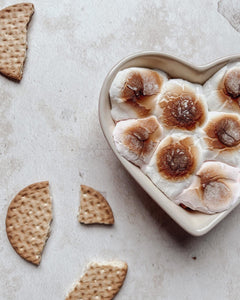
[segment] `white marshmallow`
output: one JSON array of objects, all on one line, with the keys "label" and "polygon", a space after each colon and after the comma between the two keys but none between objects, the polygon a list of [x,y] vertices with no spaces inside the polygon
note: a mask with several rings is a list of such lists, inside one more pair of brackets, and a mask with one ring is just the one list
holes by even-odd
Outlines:
[{"label": "white marshmallow", "polygon": [[[115,121],[141,117],[146,117],[151,115],[156,103],[158,94],[160,93],[163,83],[168,79],[166,74],[162,71],[143,68],[129,68],[118,72],[112,83],[109,93],[112,107],[111,111],[112,117]],[[143,100],[139,101],[135,97],[128,99],[124,98],[124,92],[127,86],[128,91],[130,91],[138,93],[138,86],[135,86],[140,82],[142,87],[141,91],[142,99]],[[137,74],[137,79],[132,81],[132,83],[130,79]],[[147,98],[151,97],[151,101],[144,101],[144,96],[147,100]]]},{"label": "white marshmallow", "polygon": [[227,65],[221,69],[216,73],[208,80],[206,82],[203,86],[203,90],[207,100],[208,107],[210,111],[231,112],[236,112],[236,109],[239,113],[240,112],[240,108],[239,103],[237,105],[235,100],[230,97],[230,96],[225,94],[222,89],[223,85],[223,79],[226,74],[231,70],[238,68],[240,68],[240,62],[234,62],[236,63],[231,63]]},{"label": "white marshmallow", "polygon": [[229,208],[236,203],[239,198],[240,194],[240,172],[239,168],[235,168],[223,163],[219,162],[209,162],[204,162],[200,169],[194,177],[194,180],[191,185],[182,192],[174,201],[177,204],[183,204],[193,210],[195,210],[209,214],[213,214],[219,212],[221,212]]},{"label": "white marshmallow", "polygon": [[177,132],[183,131],[192,132],[196,130],[199,126],[203,126],[207,117],[208,109],[205,97],[203,93],[202,86],[198,84],[194,84],[184,80],[180,79],[172,79],[167,82],[164,85],[160,96],[154,113],[157,117],[164,128],[170,134]]},{"label": "white marshmallow", "polygon": [[136,120],[137,119],[131,119],[123,121],[118,122],[113,132],[113,136],[116,147],[119,153],[128,160],[136,165],[141,167],[149,161],[153,153],[162,137],[162,130],[160,125],[155,116],[150,117]]},{"label": "white marshmallow", "polygon": [[[212,128],[216,125],[218,120],[223,120],[229,117],[233,117],[239,124],[239,128],[235,129],[235,133],[233,128],[229,127],[227,133],[237,140],[240,140],[240,118],[238,114],[233,113],[213,112],[209,112],[208,116],[208,120],[206,124],[203,129],[202,134],[201,145],[205,148],[207,152],[206,159],[209,160],[215,160],[223,162],[231,165],[235,167],[240,167],[240,143],[232,147],[228,146],[224,146],[219,140],[217,135],[213,138],[207,135],[208,128]],[[217,144],[212,144],[214,142]],[[216,130],[213,131],[216,132]]]},{"label": "white marshmallow", "polygon": [[[200,166],[204,158],[205,152],[201,147],[199,141],[197,137],[184,134],[178,133],[171,136],[164,138],[160,143],[157,149],[154,153],[148,165],[144,166],[143,171],[153,182],[157,187],[171,199],[175,198],[179,194],[183,191],[184,188],[188,187],[191,183],[193,179],[193,175]],[[193,166],[189,172],[184,176],[174,177],[164,175],[162,171],[160,173],[158,163],[159,155],[168,145],[172,145],[170,147],[172,150],[175,143],[177,145],[187,138],[190,142],[190,146],[188,146],[187,151],[190,151],[192,159]],[[181,150],[176,150],[175,153],[182,154]],[[168,164],[171,164],[173,161],[171,157],[170,158]],[[184,156],[180,159],[184,162]],[[159,163],[163,166],[163,160]]]}]

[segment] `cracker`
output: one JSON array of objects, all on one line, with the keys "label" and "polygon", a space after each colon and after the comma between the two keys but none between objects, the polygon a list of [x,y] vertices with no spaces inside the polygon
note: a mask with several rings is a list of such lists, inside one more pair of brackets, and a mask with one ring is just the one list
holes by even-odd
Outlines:
[{"label": "cracker", "polygon": [[81,195],[79,212],[78,219],[80,223],[89,224],[97,224],[95,223],[103,224],[113,224],[114,222],[114,218],[112,210],[106,199],[103,196],[103,195],[94,189],[90,187],[83,185],[81,185]]},{"label": "cracker", "polygon": [[0,73],[12,79],[19,81],[22,79],[23,73],[23,67],[26,56],[27,44],[27,26],[31,19],[31,17],[34,12],[34,8],[33,4],[29,3],[21,3],[19,4],[13,5],[5,8],[0,11]]},{"label": "cracker", "polygon": [[114,262],[104,263],[94,263],[90,264],[83,276],[81,278],[76,284],[73,289],[66,298],[66,300],[112,300],[119,291],[125,279],[127,272],[128,267],[126,263],[119,261]]},{"label": "cracker", "polygon": [[36,265],[40,265],[42,251],[50,233],[50,225],[52,218],[52,205],[49,190],[49,183],[45,181],[43,182],[39,182],[28,186],[19,192],[12,201],[9,206],[6,218],[6,231],[10,242],[12,246],[19,255],[26,260]]}]

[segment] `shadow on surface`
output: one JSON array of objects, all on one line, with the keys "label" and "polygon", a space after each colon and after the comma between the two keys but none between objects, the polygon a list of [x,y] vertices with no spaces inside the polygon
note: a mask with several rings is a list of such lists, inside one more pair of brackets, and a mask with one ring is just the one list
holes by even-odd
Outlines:
[{"label": "shadow on surface", "polygon": [[[222,231],[227,232],[232,230],[234,220],[233,219],[237,217],[240,212],[240,206],[236,208],[223,220],[215,227],[209,232],[203,236],[197,237],[192,236],[181,228],[174,220],[170,218],[168,214],[164,212],[162,208],[152,199],[134,179],[124,170],[126,174],[126,179],[132,190],[135,194],[139,201],[154,220],[160,231],[164,231],[170,238],[176,242],[179,247],[186,247],[195,245],[200,243],[204,240],[209,239],[210,241],[213,236],[223,235]],[[239,224],[235,222],[235,227]]]}]

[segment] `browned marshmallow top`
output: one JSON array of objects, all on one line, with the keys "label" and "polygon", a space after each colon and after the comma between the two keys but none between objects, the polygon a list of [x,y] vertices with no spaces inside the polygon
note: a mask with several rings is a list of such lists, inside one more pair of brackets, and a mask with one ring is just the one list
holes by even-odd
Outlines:
[{"label": "browned marshmallow top", "polygon": [[218,95],[221,101],[225,106],[233,111],[235,110],[240,111],[240,68],[235,68],[226,72],[219,84],[218,87]]},{"label": "browned marshmallow top", "polygon": [[186,178],[193,173],[196,167],[198,151],[191,137],[187,137],[183,139],[178,141],[174,141],[172,137],[169,137],[166,142],[164,146],[160,148],[157,154],[157,165],[159,173],[164,177],[169,180],[175,181],[182,180]]},{"label": "browned marshmallow top", "polygon": [[139,117],[144,117],[149,116],[154,107],[154,101],[155,95],[160,92],[162,86],[163,80],[157,72],[150,70],[145,70],[140,72],[138,71],[132,71],[127,78],[124,84],[121,94],[121,98],[125,100],[125,103],[127,103],[131,109],[134,109]]},{"label": "browned marshmallow top", "polygon": [[199,191],[201,195],[201,198],[205,206],[211,210],[220,209],[220,207],[224,206],[231,200],[232,196],[231,188],[228,185],[229,178],[221,168],[217,168],[215,165],[211,165],[197,174],[200,180],[200,187]]},{"label": "browned marshmallow top", "polygon": [[162,132],[158,122],[155,117],[148,117],[150,118],[137,120],[136,121],[132,126],[127,128],[124,134],[124,136],[123,143],[127,146],[130,151],[136,153],[139,157],[142,156],[146,156],[150,154],[158,141],[162,134]]},{"label": "browned marshmallow top", "polygon": [[230,114],[223,114],[214,118],[206,125],[205,129],[204,129],[207,135],[205,139],[210,149],[215,149],[232,150],[231,148],[238,146],[240,142],[240,120],[236,115]]},{"label": "browned marshmallow top", "polygon": [[183,129],[190,130],[194,130],[197,126],[201,126],[205,120],[206,116],[205,110],[203,105],[201,101],[194,92],[185,86],[183,87],[177,86],[170,91],[167,91],[163,96],[159,103],[160,107],[162,111],[161,121],[163,122],[164,126],[170,129],[173,128]]},{"label": "browned marshmallow top", "polygon": [[224,80],[224,84],[227,94],[228,94],[232,97],[235,98],[240,96],[240,68],[238,68],[236,69],[230,70],[225,76]]}]

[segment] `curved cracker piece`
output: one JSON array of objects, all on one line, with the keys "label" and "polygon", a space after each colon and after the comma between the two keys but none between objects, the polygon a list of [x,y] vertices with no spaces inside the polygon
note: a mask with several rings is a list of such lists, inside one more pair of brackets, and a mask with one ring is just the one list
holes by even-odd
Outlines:
[{"label": "curved cracker piece", "polygon": [[32,184],[28,186],[19,192],[12,201],[9,206],[6,218],[6,230],[10,243],[19,255],[26,260],[36,265],[40,264],[42,252],[50,233],[50,225],[52,218],[52,204],[49,192],[49,183],[45,181]]},{"label": "curved cracker piece", "polygon": [[34,8],[33,4],[29,3],[21,3],[19,4],[13,5],[5,8],[0,11],[0,73],[12,79],[19,81],[22,79],[23,73],[23,67],[26,56],[27,44],[27,26],[30,21],[32,16],[34,12]]},{"label": "curved cracker piece", "polygon": [[104,263],[93,263],[89,266],[84,274],[81,278],[76,284],[73,289],[66,298],[66,300],[112,300],[119,291],[125,279],[127,272],[128,267],[126,263],[119,261],[114,262]]},{"label": "curved cracker piece", "polygon": [[102,196],[103,195],[94,189],[85,185],[81,185],[81,195],[79,212],[78,219],[80,223],[89,224],[94,224],[98,223],[101,224],[113,224],[114,222],[114,218],[112,210],[106,199]]}]

